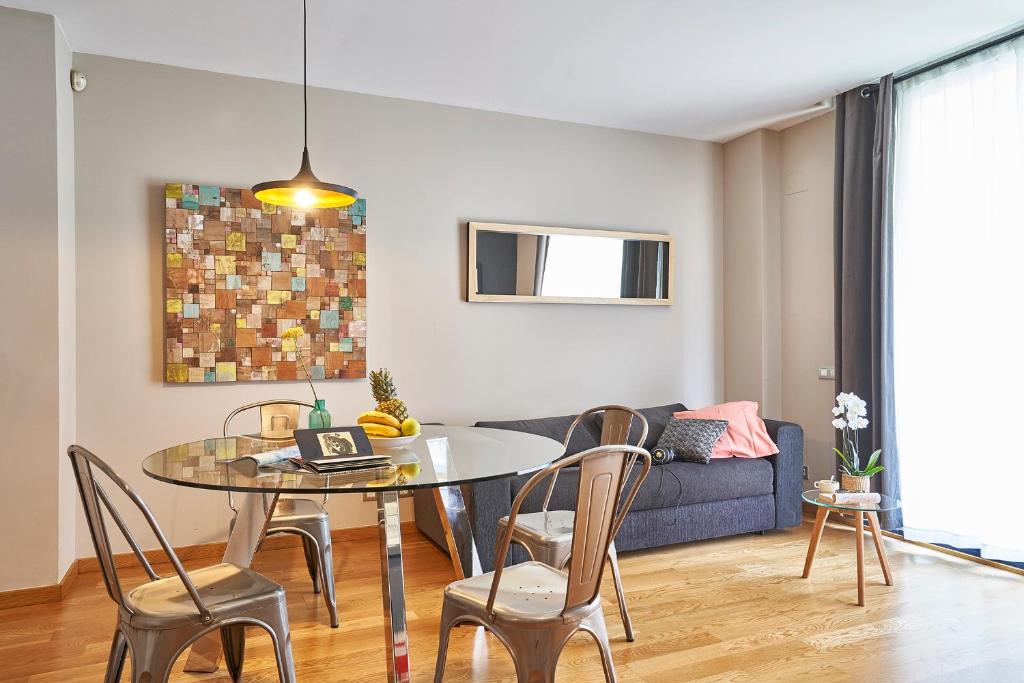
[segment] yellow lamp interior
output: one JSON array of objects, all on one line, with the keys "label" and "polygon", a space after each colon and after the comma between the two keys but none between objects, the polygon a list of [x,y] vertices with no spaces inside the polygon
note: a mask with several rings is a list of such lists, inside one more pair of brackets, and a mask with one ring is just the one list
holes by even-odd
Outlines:
[{"label": "yellow lamp interior", "polygon": [[348,206],[355,202],[356,197],[345,193],[314,187],[303,186],[295,187],[278,186],[263,189],[255,193],[256,199],[269,204],[303,209],[318,208],[338,208]]}]

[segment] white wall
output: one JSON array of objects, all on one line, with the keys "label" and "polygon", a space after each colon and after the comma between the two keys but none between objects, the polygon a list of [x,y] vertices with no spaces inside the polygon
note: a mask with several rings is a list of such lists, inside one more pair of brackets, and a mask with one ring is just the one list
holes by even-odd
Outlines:
[{"label": "white wall", "polygon": [[[74,439],[73,379],[74,373],[73,317],[68,317],[73,281],[59,277],[65,264],[58,247],[73,245],[74,222],[72,106],[67,85],[70,50],[53,17],[0,7],[0,92],[4,93],[0,114],[0,230],[3,241],[4,266],[0,271],[0,294],[4,323],[0,328],[0,412],[4,427],[5,486],[0,498],[0,545],[6,554],[0,568],[0,591],[56,583],[73,560],[73,509],[64,502],[73,491],[63,443]],[[60,390],[71,386],[72,392],[62,396]],[[64,253],[72,261],[73,250]]]},{"label": "white wall", "polygon": [[800,423],[805,432],[805,460],[811,482],[835,474],[834,441],[830,410],[837,390],[834,381],[817,379],[818,367],[834,365],[833,210],[834,184],[834,114],[830,113],[786,129],[781,134],[782,164],[782,308],[782,413],[785,419]]},{"label": "white wall", "polygon": [[833,322],[833,196],[834,114],[830,112],[778,132],[758,130],[724,144],[723,181],[724,185],[725,399],[761,401],[762,415],[802,424],[805,435],[805,460],[811,481],[829,477],[835,472],[830,409],[835,395],[834,381],[818,379],[818,367],[834,365]]},{"label": "white wall", "polygon": [[[77,341],[76,337],[77,315],[76,287],[75,172],[74,94],[70,87],[70,74],[73,56],[70,46],[58,22],[55,42],[55,66],[57,161],[57,202],[58,230],[57,238],[59,353],[59,443],[62,450],[77,440]],[[59,459],[59,478],[57,502],[59,525],[58,563],[60,576],[77,556],[75,530],[78,506],[77,489],[70,461],[62,453]]]},{"label": "white wall", "polygon": [[[642,406],[677,401],[700,407],[723,395],[721,149],[714,144],[325,90],[310,92],[310,146],[314,168],[321,177],[356,187],[368,200],[369,365],[393,370],[402,396],[418,418],[462,425],[485,419],[565,414],[607,401]],[[224,538],[229,512],[221,494],[177,488],[146,479],[139,469],[142,458],[163,446],[218,434],[224,414],[240,403],[279,396],[306,397],[302,383],[167,387],[161,382],[161,262],[164,182],[185,181],[244,188],[257,181],[294,175],[301,146],[301,94],[298,86],[77,54],[75,66],[89,74],[89,89],[76,97],[78,344],[78,437],[136,484],[177,545]],[[662,307],[470,304],[464,302],[465,221],[480,220],[664,232],[677,238],[675,306]],[[365,381],[333,381],[320,390],[337,422],[348,421],[371,404]],[[330,509],[337,527],[374,523],[373,505],[338,496]],[[80,532],[78,554],[92,552]]]},{"label": "white wall", "polygon": [[781,167],[778,132],[760,129],[724,144],[723,190],[724,194],[724,351],[725,361],[724,391],[726,400],[753,400],[759,402],[762,416],[779,418],[782,408],[780,371],[781,365],[781,335],[779,315],[781,282],[779,173]]}]

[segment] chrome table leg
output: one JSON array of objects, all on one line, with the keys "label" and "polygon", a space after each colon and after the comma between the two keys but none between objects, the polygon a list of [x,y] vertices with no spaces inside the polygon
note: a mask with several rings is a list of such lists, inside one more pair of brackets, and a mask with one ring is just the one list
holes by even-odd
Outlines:
[{"label": "chrome table leg", "polygon": [[461,487],[456,486],[438,487],[433,489],[434,499],[457,580],[482,574],[480,559],[473,535]]},{"label": "chrome table leg", "polygon": [[387,659],[388,681],[392,683],[411,683],[408,630],[406,616],[398,491],[385,491],[376,493],[378,514],[382,591],[385,622],[385,636],[387,648]]},{"label": "chrome table leg", "polygon": [[[242,567],[250,567],[257,548],[265,535],[268,524],[278,499],[278,493],[244,493],[242,499],[242,503],[229,537],[222,561]],[[184,668],[185,672],[202,672],[207,673],[217,671],[223,651],[219,632],[213,632],[196,641],[192,646]]]}]

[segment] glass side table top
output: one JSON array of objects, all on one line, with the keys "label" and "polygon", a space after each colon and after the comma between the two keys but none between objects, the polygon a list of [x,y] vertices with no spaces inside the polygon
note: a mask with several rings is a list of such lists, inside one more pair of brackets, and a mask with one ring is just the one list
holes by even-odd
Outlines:
[{"label": "glass side table top", "polygon": [[882,500],[878,503],[861,504],[847,503],[833,503],[821,498],[818,490],[813,489],[802,493],[802,500],[813,505],[830,509],[841,510],[848,510],[858,512],[882,512],[897,509],[901,506],[900,500],[880,493]]},{"label": "glass side table top", "polygon": [[325,475],[314,474],[287,463],[258,469],[227,462],[244,455],[262,453],[295,444],[291,439],[266,440],[253,436],[234,436],[207,439],[173,446],[150,455],[143,462],[143,471],[150,477],[176,485],[225,491],[303,493],[348,492],[372,492],[449,486],[534,472],[563,456],[563,444],[548,438],[516,431],[465,427],[423,426],[421,437],[405,448],[385,452],[392,456],[392,466]]}]

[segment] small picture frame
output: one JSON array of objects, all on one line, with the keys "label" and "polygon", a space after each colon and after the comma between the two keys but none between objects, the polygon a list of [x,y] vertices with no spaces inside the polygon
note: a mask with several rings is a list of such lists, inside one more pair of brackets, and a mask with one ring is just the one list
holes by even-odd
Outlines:
[{"label": "small picture frame", "polygon": [[327,458],[351,458],[356,459],[374,456],[372,447],[362,427],[358,426],[344,426],[327,428],[295,430],[294,437],[303,460],[317,460]]}]

